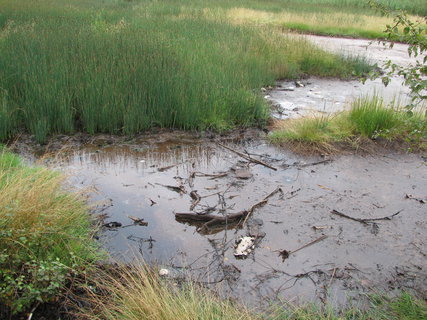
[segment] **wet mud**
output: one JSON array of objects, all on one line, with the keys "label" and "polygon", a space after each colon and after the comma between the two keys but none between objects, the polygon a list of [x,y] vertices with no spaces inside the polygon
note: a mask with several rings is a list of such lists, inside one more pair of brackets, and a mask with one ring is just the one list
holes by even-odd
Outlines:
[{"label": "wet mud", "polygon": [[[367,80],[364,84],[358,80],[344,81],[336,79],[321,79],[313,77],[299,82],[289,81],[278,81],[274,89],[266,92],[266,99],[270,101],[273,106],[272,112],[274,117],[278,119],[297,118],[322,114],[326,115],[345,110],[349,108],[352,101],[360,97],[377,95],[387,103],[396,102],[397,105],[408,105],[411,99],[409,89],[403,85],[404,77],[394,76],[387,87],[383,85],[381,79]],[[401,66],[415,65],[417,59],[408,55],[408,44],[396,44],[390,49],[375,41],[356,39],[335,38],[310,35],[300,36],[328,51],[346,56],[356,56],[363,57],[369,62],[381,68],[388,59]]]},{"label": "wet mud", "polygon": [[[79,144],[62,142],[60,151],[44,155],[44,161],[55,165],[69,174],[71,183],[78,188],[92,187],[91,201],[97,205],[94,211],[104,226],[99,236],[103,245],[114,258],[128,262],[141,256],[148,262],[169,270],[169,277],[191,277],[204,285],[219,287],[222,293],[256,307],[271,299],[283,298],[298,302],[316,301],[343,304],[351,298],[359,301],[361,293],[406,289],[426,297],[427,280],[426,259],[426,218],[427,162],[419,155],[390,154],[341,156],[335,159],[301,157],[270,145],[258,134],[230,139],[196,137],[188,134],[152,134],[125,143],[99,136]],[[202,217],[208,215],[223,218],[241,212],[248,213],[239,219],[210,224],[206,219],[202,221],[176,219],[178,213],[185,213]],[[236,254],[237,247],[243,242],[249,244]],[[254,159],[271,167],[257,163]]]}]

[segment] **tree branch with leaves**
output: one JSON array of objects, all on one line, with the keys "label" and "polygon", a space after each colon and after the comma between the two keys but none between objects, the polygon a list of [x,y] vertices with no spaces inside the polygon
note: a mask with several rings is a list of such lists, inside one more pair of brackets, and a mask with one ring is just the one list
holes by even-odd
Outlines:
[{"label": "tree branch with leaves", "polygon": [[374,79],[381,78],[384,85],[387,86],[394,75],[398,75],[404,78],[404,83],[411,91],[412,97],[410,105],[407,106],[409,112],[419,103],[427,100],[427,17],[420,17],[416,20],[411,19],[405,11],[393,11],[386,6],[375,1],[370,0],[369,5],[386,16],[393,17],[393,24],[387,25],[385,31],[385,39],[381,41],[385,47],[392,48],[396,42],[404,43],[408,44],[408,53],[410,57],[421,57],[415,63],[408,66],[397,65],[393,61],[389,60],[383,66],[385,72],[381,73],[377,70],[370,73],[369,78]]}]

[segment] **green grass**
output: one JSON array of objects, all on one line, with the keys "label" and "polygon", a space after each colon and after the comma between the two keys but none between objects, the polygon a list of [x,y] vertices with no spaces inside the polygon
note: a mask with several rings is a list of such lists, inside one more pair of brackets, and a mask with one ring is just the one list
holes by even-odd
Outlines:
[{"label": "green grass", "polygon": [[367,97],[358,99],[352,103],[350,110],[332,116],[324,117],[305,118],[294,120],[283,121],[269,138],[275,143],[289,143],[302,151],[332,151],[336,150],[335,145],[342,143],[356,148],[359,146],[358,142],[368,139],[383,139],[391,141],[405,142],[413,148],[421,150],[427,149],[427,120],[425,115],[417,113],[409,114],[402,109],[390,106],[386,106],[379,97],[375,96],[370,98]]},{"label": "green grass", "polygon": [[0,306],[12,313],[18,313],[30,309],[37,304],[55,299],[73,275],[78,274],[89,268],[102,254],[96,252],[97,246],[91,237],[94,228],[82,195],[68,192],[64,189],[63,184],[64,177],[57,173],[41,168],[35,168],[26,166],[21,159],[2,148],[0,152]]},{"label": "green grass", "polygon": [[201,130],[209,128],[223,130],[238,126],[262,126],[268,117],[266,103],[259,92],[261,86],[272,85],[277,78],[294,78],[306,74],[347,78],[357,73],[360,62],[342,58],[323,52],[306,42],[285,37],[277,31],[267,28],[233,25],[224,15],[212,16],[203,9],[209,2],[199,2],[199,8],[190,8],[188,1],[153,2],[149,1],[62,1],[42,0],[35,3],[22,0],[12,1],[0,0],[0,140],[8,139],[22,129],[34,134],[39,142],[43,142],[47,135],[54,133],[71,133],[76,131],[132,134],[155,127]]},{"label": "green grass", "polygon": [[349,307],[339,310],[333,308],[329,306],[322,308],[314,305],[298,306],[288,305],[284,308],[280,307],[271,318],[273,320],[311,320],[315,319],[322,320],[423,320],[427,319],[427,306],[425,301],[416,298],[408,293],[404,292],[398,297],[390,298],[385,295],[372,297],[370,299],[370,306],[364,307]]},{"label": "green grass", "polygon": [[377,30],[363,30],[356,27],[338,26],[324,26],[306,23],[290,22],[283,22],[283,26],[287,29],[304,33],[320,35],[327,36],[340,36],[354,38],[358,38],[377,39],[384,38],[384,32]]}]

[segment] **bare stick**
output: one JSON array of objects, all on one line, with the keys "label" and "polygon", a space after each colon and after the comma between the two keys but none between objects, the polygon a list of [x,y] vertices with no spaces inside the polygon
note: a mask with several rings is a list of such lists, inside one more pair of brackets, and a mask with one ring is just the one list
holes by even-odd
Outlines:
[{"label": "bare stick", "polygon": [[368,224],[369,222],[383,220],[390,220],[395,216],[396,216],[402,212],[402,210],[399,211],[392,215],[384,217],[376,218],[367,218],[365,219],[355,218],[342,213],[334,209],[334,210],[331,211],[331,213],[337,215],[351,220],[356,221],[363,224]]},{"label": "bare stick", "polygon": [[201,172],[195,172],[195,175],[199,177],[210,177],[211,179],[222,178],[220,177],[225,177],[229,174],[225,172],[224,172],[216,174],[209,174]]},{"label": "bare stick", "polygon": [[262,165],[275,171],[278,169],[264,162],[253,158],[248,155],[233,149],[229,147],[222,144],[218,143],[218,145],[230,151],[235,153],[241,157],[251,162]]},{"label": "bare stick", "polygon": [[294,253],[303,249],[314,244],[323,240],[327,238],[328,237],[327,235],[323,235],[323,236],[308,243],[297,249],[290,252],[291,253],[289,254]]},{"label": "bare stick", "polygon": [[273,196],[277,193],[280,192],[283,196],[283,189],[282,191],[281,187],[277,187],[276,189],[264,198],[264,200],[266,200]]},{"label": "bare stick", "polygon": [[279,192],[282,194],[283,194],[283,190],[279,187],[277,187],[274,191],[267,195],[264,199],[257,203],[252,206],[248,211],[248,213],[245,218],[242,224],[243,227],[246,223],[249,217],[253,212],[255,209],[264,205],[267,203],[269,198],[273,196],[277,193]]},{"label": "bare stick", "polygon": [[427,200],[425,199],[418,198],[413,196],[414,195],[408,194],[407,194],[404,196],[408,199],[411,199],[419,202],[423,204],[427,203]]}]

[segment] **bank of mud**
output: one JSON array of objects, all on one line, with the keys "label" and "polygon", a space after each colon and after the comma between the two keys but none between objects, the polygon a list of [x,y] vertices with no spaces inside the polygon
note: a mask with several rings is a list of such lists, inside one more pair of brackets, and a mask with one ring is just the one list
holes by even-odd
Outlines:
[{"label": "bank of mud", "polygon": [[[168,270],[170,278],[190,278],[207,286],[219,288],[224,296],[235,298],[257,308],[265,302],[282,298],[298,303],[313,301],[343,305],[349,299],[359,301],[364,293],[372,292],[408,290],[425,299],[426,295],[425,243],[427,182],[426,158],[415,154],[347,155],[333,158],[321,157],[302,157],[268,144],[260,131],[237,133],[230,137],[192,135],[178,132],[147,135],[129,140],[108,136],[63,137],[51,143],[47,154],[40,149],[34,156],[34,148],[24,141],[15,144],[15,150],[55,166],[71,175],[70,182],[78,188],[94,187],[96,191],[91,194],[91,202],[98,203],[95,211],[104,226],[99,239],[114,258],[126,262],[142,257],[147,262]],[[245,211],[251,213],[236,224],[183,223],[176,220],[177,212],[223,217]],[[254,247],[245,259],[235,255],[236,242],[245,236],[253,237]],[[284,250],[291,253],[284,260]]]}]

